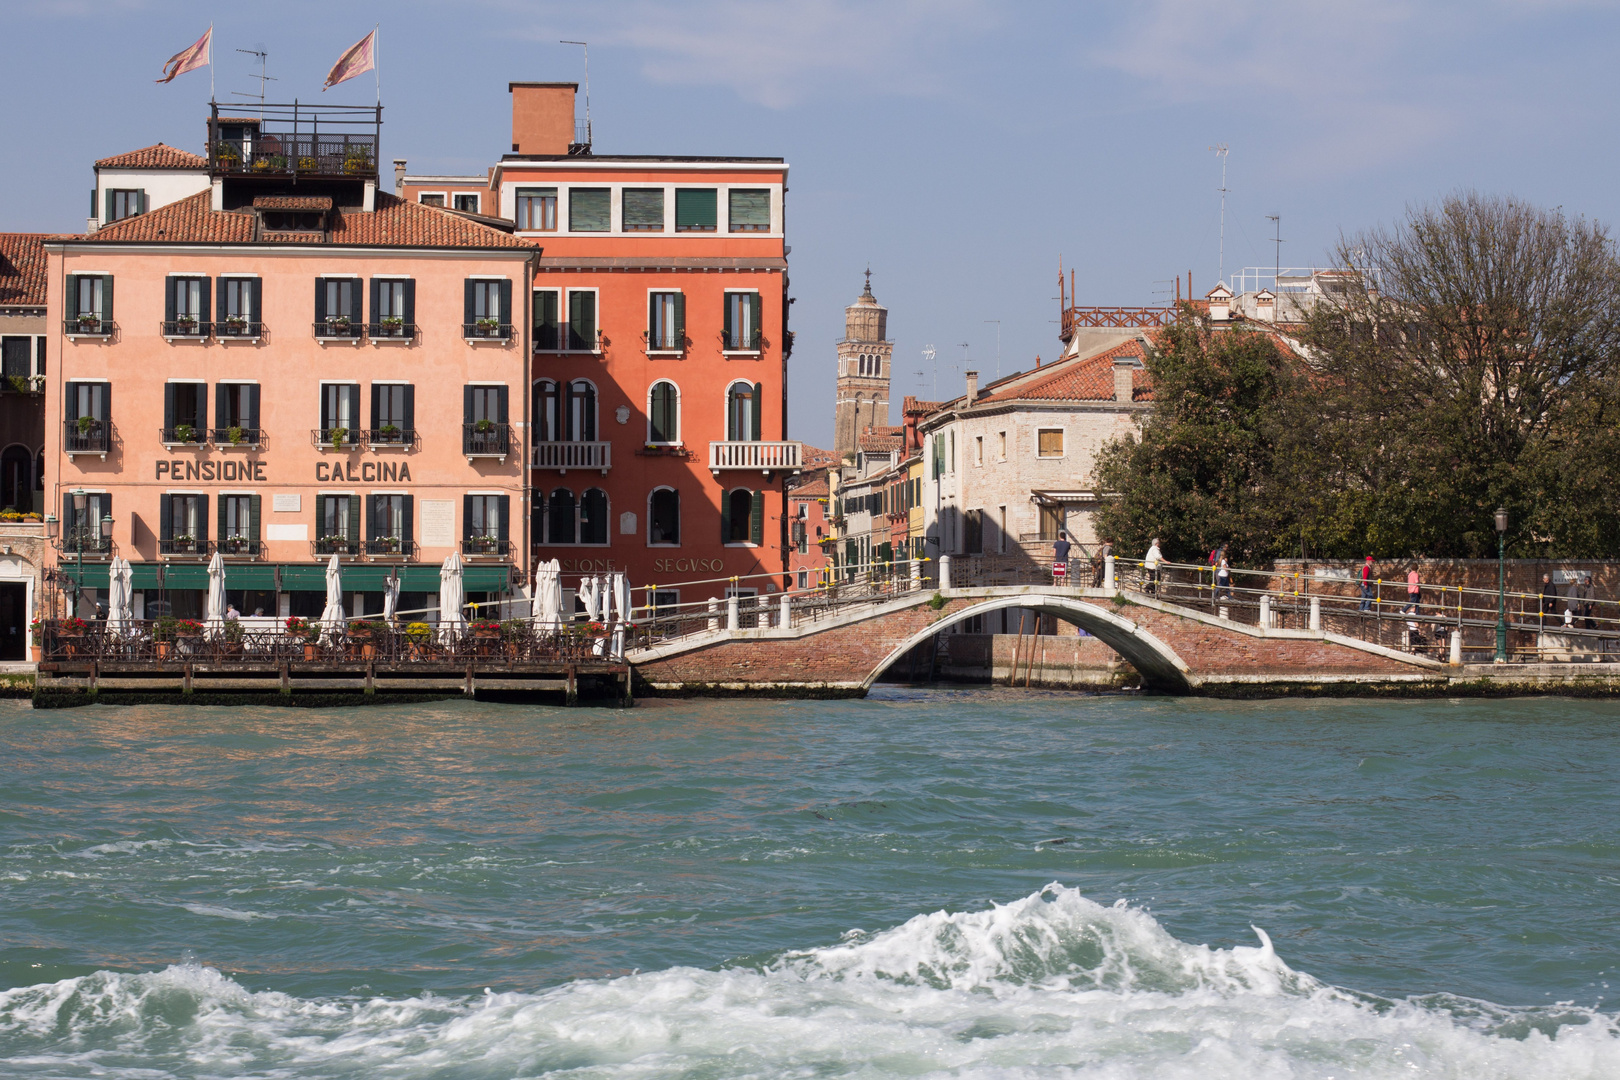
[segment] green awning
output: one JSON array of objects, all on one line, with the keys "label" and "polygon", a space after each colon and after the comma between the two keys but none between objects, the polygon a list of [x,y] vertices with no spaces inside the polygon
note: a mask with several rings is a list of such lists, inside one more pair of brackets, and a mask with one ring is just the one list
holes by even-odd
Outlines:
[{"label": "green awning", "polygon": [[[437,592],[441,586],[439,565],[346,564],[341,567],[342,589],[346,592],[382,592],[387,576],[397,571],[404,592]],[[206,563],[136,562],[132,564],[132,588],[136,590],[158,590],[158,565],[164,565],[163,589],[206,589],[209,583]],[[271,591],[275,589],[276,564],[252,563],[226,563],[226,589]],[[325,591],[326,564],[280,564],[282,591]],[[506,590],[512,570],[505,564],[464,566],[463,589],[471,593]],[[89,588],[107,589],[109,568],[107,563],[84,564],[82,585]],[[78,579],[73,564],[60,567],[67,576]]]},{"label": "green awning", "polygon": [[67,576],[86,588],[105,589],[109,587],[109,566],[105,564],[84,564],[82,568],[82,577],[77,567],[73,563],[62,564],[59,569]]}]

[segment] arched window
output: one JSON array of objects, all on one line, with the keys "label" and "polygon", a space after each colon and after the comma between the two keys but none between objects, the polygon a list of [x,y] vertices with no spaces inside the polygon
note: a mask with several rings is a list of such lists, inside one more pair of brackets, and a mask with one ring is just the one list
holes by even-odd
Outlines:
[{"label": "arched window", "polygon": [[6,448],[0,456],[0,507],[16,510],[32,510],[34,485],[31,481],[35,456],[24,447],[14,445]]},{"label": "arched window", "polygon": [[649,397],[648,418],[649,416],[648,441],[655,443],[676,443],[680,442],[679,421],[679,390],[673,382],[659,381],[652,386]]},{"label": "arched window", "polygon": [[762,385],[736,382],[728,389],[727,406],[727,440],[732,441],[758,441],[760,437],[760,414],[759,405],[762,394]]},{"label": "arched window", "polygon": [[721,539],[723,544],[760,544],[763,540],[763,523],[764,499],[763,492],[757,492],[744,488],[737,488],[725,494],[722,504]]},{"label": "arched window", "polygon": [[601,489],[593,488],[583,492],[580,503],[579,543],[586,544],[606,545],[609,541],[609,506],[607,494]]},{"label": "arched window", "polygon": [[533,410],[535,430],[534,442],[553,442],[562,440],[560,401],[558,384],[550,380],[538,380],[534,386],[534,397]]},{"label": "arched window", "polygon": [[548,526],[547,531],[547,544],[574,544],[576,540],[575,517],[575,505],[573,493],[569,489],[558,488],[551,493],[547,501]]},{"label": "arched window", "polygon": [[568,437],[570,441],[595,441],[597,437],[596,390],[591,382],[581,379],[572,381],[568,386],[567,409]]},{"label": "arched window", "polygon": [[678,492],[671,488],[658,488],[651,493],[649,501],[649,522],[648,543],[654,545],[678,545],[680,541],[680,508]]}]

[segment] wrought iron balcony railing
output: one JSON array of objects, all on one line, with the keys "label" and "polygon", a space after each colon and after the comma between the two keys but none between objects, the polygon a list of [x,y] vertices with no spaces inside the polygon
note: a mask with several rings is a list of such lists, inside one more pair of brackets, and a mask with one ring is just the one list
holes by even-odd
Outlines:
[{"label": "wrought iron balcony railing", "polygon": [[508,424],[488,421],[481,421],[471,424],[464,424],[464,454],[471,457],[486,456],[504,457],[510,453],[510,428]]},{"label": "wrought iron balcony railing", "polygon": [[409,447],[414,446],[417,440],[417,432],[415,428],[391,427],[366,429],[365,434],[366,442],[373,447],[384,446],[392,446]]},{"label": "wrought iron balcony railing", "polygon": [[66,335],[78,337],[89,336],[110,336],[114,330],[114,322],[110,319],[105,319],[98,316],[80,316],[80,317],[64,320],[63,330]]},{"label": "wrought iron balcony railing", "polygon": [[412,341],[417,337],[418,331],[417,324],[400,322],[392,323],[373,321],[367,325],[366,332],[371,339],[379,341]]},{"label": "wrought iron balcony railing", "polygon": [[348,320],[329,319],[313,323],[314,338],[322,340],[358,340],[363,336],[365,324]]},{"label": "wrought iron balcony railing", "polygon": [[484,339],[504,341],[510,339],[512,332],[512,325],[506,322],[483,320],[463,324],[463,334],[465,339],[472,340]]},{"label": "wrought iron balcony railing", "polygon": [[647,353],[674,353],[683,352],[690,344],[689,340],[684,334],[668,333],[655,333],[651,331],[647,331],[642,334]]},{"label": "wrought iron balcony railing", "polygon": [[245,557],[256,558],[261,556],[264,552],[264,545],[259,539],[241,536],[226,536],[214,542],[214,547],[223,557]]},{"label": "wrought iron balcony railing", "polygon": [[239,447],[257,447],[262,440],[263,430],[256,426],[229,426],[210,429],[210,439],[216,447],[234,446]]},{"label": "wrought iron balcony railing", "polygon": [[316,556],[329,557],[334,554],[345,555],[358,555],[361,546],[359,541],[342,537],[330,536],[320,538],[311,542],[313,552]]},{"label": "wrought iron balcony railing", "polygon": [[361,429],[341,427],[311,429],[312,444],[317,447],[338,450],[347,450],[358,449],[361,445]]},{"label": "wrought iron balcony railing", "polygon": [[760,331],[756,329],[748,332],[722,332],[720,336],[722,351],[731,352],[759,352],[765,344],[764,339]]},{"label": "wrought iron balcony railing", "polygon": [[69,454],[84,453],[106,454],[110,447],[112,426],[110,422],[97,420],[91,425],[85,425],[76,419],[64,422],[64,451]]},{"label": "wrought iron balcony railing", "polygon": [[166,338],[176,338],[205,339],[210,336],[212,324],[193,319],[177,319],[173,321],[165,321],[161,323],[161,333]]},{"label": "wrought iron balcony railing", "polygon": [[504,557],[509,553],[510,545],[509,541],[490,537],[475,537],[462,540],[462,554],[469,556],[481,556]]},{"label": "wrought iron balcony railing", "polygon": [[159,540],[158,546],[159,554],[164,556],[205,557],[212,553],[213,543],[205,539],[181,536]]},{"label": "wrought iron balcony railing", "polygon": [[372,556],[390,556],[403,559],[413,559],[418,551],[415,541],[396,537],[375,537],[365,541],[365,554]]},{"label": "wrought iron balcony railing", "polygon": [[205,445],[208,441],[208,429],[200,425],[179,424],[172,427],[160,428],[160,441],[167,445]]},{"label": "wrought iron balcony railing", "polygon": [[261,321],[230,317],[228,319],[213,324],[215,336],[220,339],[249,339],[263,337],[264,325]]}]

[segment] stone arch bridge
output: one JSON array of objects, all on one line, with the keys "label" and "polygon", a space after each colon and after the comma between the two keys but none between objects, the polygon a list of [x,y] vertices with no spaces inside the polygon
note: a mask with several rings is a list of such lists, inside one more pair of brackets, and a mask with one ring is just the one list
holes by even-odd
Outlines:
[{"label": "stone arch bridge", "polygon": [[1004,586],[956,589],[943,594],[944,606],[936,609],[927,590],[849,607],[827,617],[788,628],[709,630],[635,650],[628,654],[639,686],[654,692],[688,693],[725,691],[793,696],[857,696],[866,693],[875,681],[917,645],[967,619],[1009,608],[1033,610],[1075,624],[1116,651],[1140,673],[1145,688],[1174,694],[1282,692],[1340,684],[1449,684],[1455,670],[1438,661],[1326,631],[1258,627],[1237,623],[1139,594],[1044,586]]}]

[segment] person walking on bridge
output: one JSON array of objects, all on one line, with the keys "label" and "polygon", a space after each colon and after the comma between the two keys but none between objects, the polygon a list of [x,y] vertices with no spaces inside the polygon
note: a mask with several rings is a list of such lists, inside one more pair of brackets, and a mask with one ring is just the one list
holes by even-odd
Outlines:
[{"label": "person walking on bridge", "polygon": [[1556,615],[1559,594],[1555,584],[1551,582],[1550,574],[1544,573],[1541,586],[1538,619],[1538,630],[1544,629],[1546,615],[1550,613]]},{"label": "person walking on bridge", "polygon": [[1407,573],[1407,590],[1408,600],[1406,612],[1415,616],[1419,610],[1421,598],[1421,585],[1420,578],[1416,565]]},{"label": "person walking on bridge", "polygon": [[1059,530],[1053,549],[1053,562],[1052,573],[1055,584],[1066,584],[1068,580],[1068,565],[1071,546],[1065,530]]},{"label": "person walking on bridge", "polygon": [[1157,595],[1157,587],[1159,579],[1160,565],[1163,559],[1159,538],[1154,537],[1144,559],[1144,569],[1145,575],[1144,592],[1150,595]]},{"label": "person walking on bridge", "polygon": [[1359,611],[1364,613],[1369,611],[1372,603],[1374,590],[1373,567],[1373,555],[1366,555],[1360,574],[1361,600]]}]

